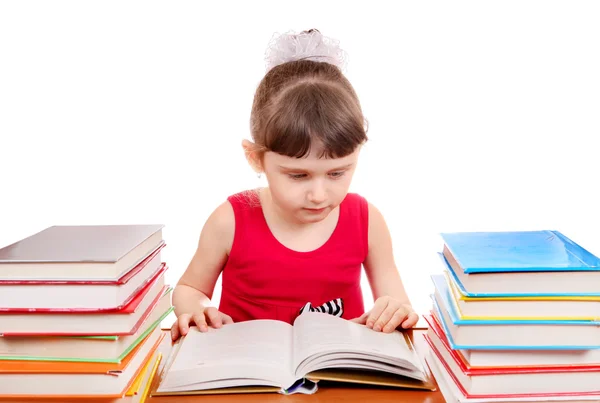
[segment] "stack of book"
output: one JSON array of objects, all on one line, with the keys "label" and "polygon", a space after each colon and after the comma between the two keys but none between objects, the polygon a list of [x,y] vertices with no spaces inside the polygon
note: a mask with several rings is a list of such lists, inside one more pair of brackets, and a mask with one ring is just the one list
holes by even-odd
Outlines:
[{"label": "stack of book", "polygon": [[444,249],[439,255],[443,273],[432,276],[435,287],[432,313],[425,318],[430,325],[425,337],[430,347],[426,359],[446,400],[451,402],[560,401],[600,401],[600,259],[558,231],[522,231],[516,232],[443,233]]},{"label": "stack of book", "polygon": [[159,323],[172,311],[170,295],[172,290],[165,282],[166,265],[160,257],[165,243],[162,236],[162,225],[107,225],[103,226],[54,226],[0,249],[0,398],[22,399],[27,397],[106,398],[135,397],[160,358],[157,348],[164,337]]}]

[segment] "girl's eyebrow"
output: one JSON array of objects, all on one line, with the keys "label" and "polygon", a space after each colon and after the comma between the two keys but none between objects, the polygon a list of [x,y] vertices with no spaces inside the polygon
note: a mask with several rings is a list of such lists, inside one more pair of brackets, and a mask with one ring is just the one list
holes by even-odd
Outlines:
[{"label": "girl's eyebrow", "polygon": [[[282,165],[278,165],[279,169],[287,171],[303,172],[307,172],[310,171],[302,168],[292,167]],[[349,168],[355,163],[349,163],[349,164],[331,169],[327,170],[330,171],[337,171]]]}]

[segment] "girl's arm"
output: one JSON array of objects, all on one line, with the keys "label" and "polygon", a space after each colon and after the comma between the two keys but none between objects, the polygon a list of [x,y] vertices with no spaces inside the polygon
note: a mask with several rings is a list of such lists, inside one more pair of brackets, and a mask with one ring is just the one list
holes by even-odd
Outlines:
[{"label": "girl's arm", "polygon": [[231,318],[219,312],[215,308],[209,307],[215,284],[226,262],[232,245],[235,227],[235,220],[232,205],[228,202],[224,202],[208,218],[201,232],[196,252],[184,273],[175,288],[172,299],[176,314],[178,318],[172,329],[172,338],[176,339],[180,335],[186,335],[191,322],[195,323],[201,331],[207,330],[208,323],[218,328],[223,323],[231,323]]},{"label": "girl's arm", "polygon": [[369,242],[368,254],[364,266],[373,294],[375,300],[385,296],[393,297],[402,303],[410,305],[410,302],[406,292],[394,259],[391,236],[383,215],[376,207],[369,203],[369,228],[368,232]]},{"label": "girl's arm", "polygon": [[375,301],[374,307],[359,318],[356,318],[358,322],[363,323],[377,331],[391,332],[401,325],[404,329],[414,326],[419,318],[414,312],[394,260],[391,237],[385,220],[381,213],[376,207],[369,203],[369,223],[368,234],[369,240],[368,255],[364,264],[365,269]]}]

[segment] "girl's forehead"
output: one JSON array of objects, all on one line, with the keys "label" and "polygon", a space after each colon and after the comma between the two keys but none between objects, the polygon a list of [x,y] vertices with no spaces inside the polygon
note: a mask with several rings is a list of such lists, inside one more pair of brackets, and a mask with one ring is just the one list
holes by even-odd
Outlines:
[{"label": "girl's forehead", "polygon": [[271,152],[264,153],[265,165],[271,165],[280,168],[287,169],[310,170],[326,170],[345,167],[356,163],[359,152],[358,148],[353,153],[341,158],[329,158],[323,157],[320,150],[311,150],[307,156],[301,158],[291,157]]}]

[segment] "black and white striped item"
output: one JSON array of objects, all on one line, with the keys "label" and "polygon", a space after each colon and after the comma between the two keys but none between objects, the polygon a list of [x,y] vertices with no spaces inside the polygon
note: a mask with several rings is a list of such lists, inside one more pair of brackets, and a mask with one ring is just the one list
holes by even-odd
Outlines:
[{"label": "black and white striped item", "polygon": [[343,313],[343,300],[340,298],[338,298],[327,302],[317,307],[313,307],[310,302],[306,303],[303,308],[301,308],[299,313],[300,315],[305,312],[318,312],[330,314],[336,316],[341,317]]}]

